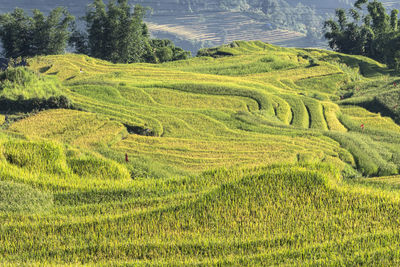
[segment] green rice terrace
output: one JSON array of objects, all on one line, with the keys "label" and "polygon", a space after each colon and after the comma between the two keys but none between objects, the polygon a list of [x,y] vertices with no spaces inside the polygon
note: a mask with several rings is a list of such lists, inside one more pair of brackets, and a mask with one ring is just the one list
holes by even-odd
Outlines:
[{"label": "green rice terrace", "polygon": [[222,47],[200,50],[199,56],[188,60],[157,64],[113,64],[85,56],[73,54],[32,58],[27,69],[19,67],[0,74],[0,102],[9,105],[0,116],[0,265],[160,266],[191,265],[258,266],[285,265],[370,265],[389,266],[400,265],[400,125],[400,78],[385,66],[362,56],[351,56],[323,50],[282,48],[258,41],[237,42]]}]

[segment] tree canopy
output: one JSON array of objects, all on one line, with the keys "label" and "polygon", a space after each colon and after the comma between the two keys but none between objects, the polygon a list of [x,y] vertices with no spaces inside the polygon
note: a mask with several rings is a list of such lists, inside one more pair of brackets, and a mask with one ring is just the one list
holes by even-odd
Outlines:
[{"label": "tree canopy", "polygon": [[29,17],[22,9],[16,8],[13,12],[0,15],[0,39],[4,48],[4,55],[9,58],[26,57],[41,55],[58,54],[63,53],[67,45],[68,40],[70,36],[70,28],[75,18],[70,15],[66,9],[60,7],[52,10],[48,16],[36,9],[33,12],[33,16]]},{"label": "tree canopy", "polygon": [[388,66],[397,70],[400,69],[400,32],[398,26],[399,21],[398,16],[399,11],[394,9],[388,14],[383,4],[377,1],[357,0],[354,5],[354,7],[347,12],[343,9],[336,9],[336,20],[331,19],[324,22],[324,27],[326,31],[325,37],[329,42],[329,46],[336,51],[351,54],[362,55],[367,56],[387,64]]},{"label": "tree canopy", "polygon": [[108,5],[105,5],[102,0],[95,0],[89,7],[85,17],[83,19],[86,24],[86,32],[81,32],[75,31],[71,39],[76,49],[80,53],[85,53],[91,56],[117,63],[150,62],[155,63],[187,58],[190,54],[174,46],[170,40],[151,40],[149,34],[147,27],[143,20],[147,9],[137,4],[132,10],[127,0],[109,1]]},{"label": "tree canopy", "polygon": [[0,37],[4,50],[4,56],[8,58],[29,57],[40,55],[64,54],[68,44],[75,48],[76,52],[117,63],[149,62],[156,63],[189,58],[190,53],[176,46],[169,40],[151,39],[146,25],[143,21],[147,9],[137,4],[132,9],[127,0],[110,0],[106,6],[102,0],[95,0],[89,7],[83,19],[86,24],[86,31],[78,31],[75,22],[75,18],[64,8],[60,7],[52,10],[47,17],[40,11],[36,9],[32,11],[32,16],[28,16],[23,9],[17,8],[12,12],[0,15]]}]

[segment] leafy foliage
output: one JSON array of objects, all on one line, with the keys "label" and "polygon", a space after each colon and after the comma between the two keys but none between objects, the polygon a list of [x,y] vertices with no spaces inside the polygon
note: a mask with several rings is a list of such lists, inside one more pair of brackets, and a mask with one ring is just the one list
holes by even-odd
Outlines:
[{"label": "leafy foliage", "polygon": [[[329,40],[329,46],[336,51],[349,54],[362,55],[367,56],[384,63],[388,63],[388,66],[397,70],[400,68],[400,52],[398,49],[400,34],[398,26],[398,15],[399,11],[395,9],[391,11],[390,15],[386,13],[386,9],[382,3],[375,0],[371,2],[364,0],[358,0],[354,5],[356,9],[350,9],[348,13],[351,17],[353,21],[349,21],[345,9],[336,9],[337,22],[331,19],[325,22],[324,27],[327,31],[324,37]],[[365,4],[367,7],[368,14],[361,16],[360,12]]]},{"label": "leafy foliage", "polygon": [[84,20],[86,24],[86,32],[74,31],[70,43],[74,45],[77,52],[116,63],[148,62],[155,63],[184,59],[188,58],[190,54],[182,49],[174,46],[172,42],[168,40],[150,40],[149,33],[147,27],[143,20],[146,13],[147,9],[139,5],[135,5],[133,12],[127,0],[117,1],[109,1],[107,6],[100,0],[95,0],[89,7]]},{"label": "leafy foliage", "polygon": [[0,74],[0,110],[4,111],[21,112],[29,112],[34,110],[38,110],[56,108],[72,108],[72,102],[61,92],[61,85],[59,81],[53,77],[44,76],[34,72],[24,67],[18,67],[16,68],[9,68]]},{"label": "leafy foliage", "polygon": [[146,62],[157,63],[179,60],[184,60],[190,58],[190,52],[185,51],[181,48],[175,46],[171,40],[165,39],[164,40],[158,39],[151,39],[150,42],[151,50],[147,52],[146,58]]},{"label": "leafy foliage", "polygon": [[33,12],[33,16],[29,17],[22,9],[16,8],[12,13],[8,13],[0,15],[0,39],[3,45],[4,53],[7,58],[28,57],[39,55],[47,55],[60,54],[64,53],[70,34],[70,28],[74,19],[65,8],[57,8],[51,11],[47,18],[43,13],[36,9]]}]

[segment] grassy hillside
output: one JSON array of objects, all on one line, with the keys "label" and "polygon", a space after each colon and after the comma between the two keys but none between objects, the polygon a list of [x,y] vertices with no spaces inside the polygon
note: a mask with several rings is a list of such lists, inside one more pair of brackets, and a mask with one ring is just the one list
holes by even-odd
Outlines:
[{"label": "grassy hillside", "polygon": [[51,76],[59,82],[61,92],[72,100],[75,110],[56,109],[24,114],[5,114],[0,120],[17,119],[3,125],[0,134],[0,238],[1,264],[153,265],[313,265],[399,264],[398,233],[399,196],[397,184],[400,165],[400,128],[388,113],[379,113],[364,103],[394,91],[381,85],[397,80],[394,74],[378,63],[362,57],[353,57],[327,51],[282,48],[259,42],[235,42],[230,45],[202,51],[203,56],[184,61],[156,65],[146,64],[117,65],[80,55],[38,57],[29,61],[31,70],[43,77]]}]

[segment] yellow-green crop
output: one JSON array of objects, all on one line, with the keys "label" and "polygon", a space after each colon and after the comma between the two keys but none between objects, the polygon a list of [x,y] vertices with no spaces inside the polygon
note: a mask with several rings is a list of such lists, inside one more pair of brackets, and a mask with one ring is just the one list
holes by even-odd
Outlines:
[{"label": "yellow-green crop", "polygon": [[383,109],[381,114],[374,110],[374,103],[394,104],[384,99],[393,95],[393,89],[386,86],[397,77],[393,77],[383,85],[390,72],[385,66],[364,57],[346,55],[324,50],[283,48],[257,41],[238,42],[208,51],[210,56],[160,64],[114,64],[81,55],[46,56],[30,59],[30,70],[44,80],[51,75],[61,92],[73,101],[74,110],[61,109],[41,111],[30,114],[12,114],[12,121],[0,129],[0,265],[169,266],[185,265],[252,266],[291,265],[395,266],[400,264],[399,204],[400,130],[393,112]]}]

